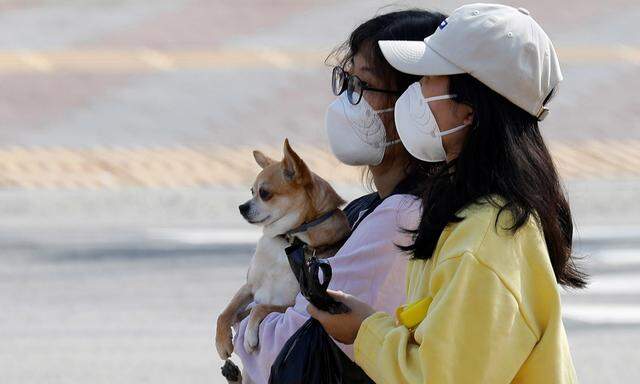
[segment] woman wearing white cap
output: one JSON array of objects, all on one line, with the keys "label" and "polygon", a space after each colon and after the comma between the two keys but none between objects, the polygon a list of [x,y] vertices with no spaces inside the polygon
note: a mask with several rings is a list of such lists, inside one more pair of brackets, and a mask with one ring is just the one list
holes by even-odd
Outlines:
[{"label": "woman wearing white cap", "polygon": [[412,246],[404,248],[412,253],[407,276],[407,304],[393,314],[376,312],[353,296],[338,291],[332,294],[352,308],[350,314],[332,315],[309,307],[310,312],[336,340],[354,344],[355,360],[377,383],[573,383],[577,381],[561,316],[560,299],[556,284],[579,288],[585,286],[585,275],[575,266],[572,256],[572,217],[560,181],[537,125],[549,112],[546,103],[562,78],[559,63],[551,41],[525,9],[491,4],[472,4],[457,9],[440,25],[436,33],[422,41],[380,41],[381,50],[391,65],[402,72],[424,76],[399,98],[395,106],[395,122],[402,143],[413,156],[424,161],[447,161],[446,169],[437,176],[423,199],[423,215]]}]

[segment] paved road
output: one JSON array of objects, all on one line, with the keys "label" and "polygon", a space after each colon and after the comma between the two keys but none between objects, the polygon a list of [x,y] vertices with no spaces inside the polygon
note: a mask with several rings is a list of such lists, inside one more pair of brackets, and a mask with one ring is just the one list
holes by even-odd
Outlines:
[{"label": "paved road", "polygon": [[[422,2],[403,1],[390,6],[387,1],[324,1],[310,0],[252,1],[164,0],[151,2],[121,1],[91,1],[0,0],[0,126],[0,189],[125,189],[141,187],[164,189],[230,186],[244,188],[256,166],[252,165],[248,149],[263,145],[274,154],[285,136],[297,147],[316,150],[305,151],[309,160],[317,160],[319,171],[339,169],[326,174],[341,182],[354,178],[354,171],[339,167],[328,153],[322,124],[324,111],[332,97],[328,87],[329,69],[322,60],[347,37],[352,28],[377,13],[418,5],[448,12],[464,2],[445,0]],[[640,5],[634,0],[613,0],[604,7],[599,1],[562,1],[522,1],[553,38],[562,56],[565,78],[551,114],[542,126],[564,176],[573,180],[638,180],[640,173],[640,154],[636,150],[640,136],[640,100],[633,93],[640,78],[640,44],[635,23],[640,15]]]},{"label": "paved road", "polygon": [[636,235],[633,242],[627,244],[619,240],[601,243],[595,240],[579,246],[578,253],[584,256],[591,276],[590,287],[583,292],[566,292],[563,297],[563,311],[571,348],[581,383],[601,383],[612,382],[629,383],[636,382],[640,376],[640,357],[637,352],[637,346],[640,339],[640,246]]},{"label": "paved road", "polygon": [[[321,119],[332,96],[329,89],[329,68],[322,65],[322,58],[346,38],[355,25],[378,12],[395,8],[386,1],[237,1],[179,0],[146,2],[124,1],[0,1],[0,52],[19,55],[22,71],[0,71],[0,125],[0,145],[87,147],[107,145],[197,145],[208,143],[231,146],[264,144],[277,146],[286,135],[299,144],[325,143]],[[612,0],[604,6],[600,1],[520,1],[546,29],[564,56],[565,80],[553,111],[543,126],[547,138],[572,142],[588,139],[640,139],[640,103],[634,92],[639,88],[640,38],[636,31],[640,8],[636,0]],[[191,57],[192,67],[172,66],[172,52],[230,52],[214,60],[217,66],[197,65],[212,58]],[[400,4],[425,6],[446,11],[464,2],[435,0],[427,2],[405,1]],[[66,53],[74,68],[58,69],[46,60],[46,54]],[[140,70],[126,58],[132,55],[150,65],[150,70]],[[299,54],[314,53],[313,60],[302,60]],[[251,65],[242,65],[244,52],[248,52]],[[103,58],[104,51],[115,53],[116,59]],[[281,51],[292,53],[292,60],[277,54]]]},{"label": "paved road", "polygon": [[[211,341],[213,320],[244,277],[255,234],[247,232],[216,232],[192,229],[182,230],[80,233],[63,240],[58,233],[3,235],[0,239],[3,252],[0,258],[0,332],[3,341],[0,345],[0,380],[4,383],[174,383],[223,383],[217,371],[220,364]],[[635,240],[608,242],[595,239],[580,246],[579,254],[589,254],[589,269],[592,276],[591,288],[583,292],[564,294],[565,321],[576,366],[583,384],[610,382],[630,383],[640,377],[640,362],[636,348],[640,340],[640,243]]]}]

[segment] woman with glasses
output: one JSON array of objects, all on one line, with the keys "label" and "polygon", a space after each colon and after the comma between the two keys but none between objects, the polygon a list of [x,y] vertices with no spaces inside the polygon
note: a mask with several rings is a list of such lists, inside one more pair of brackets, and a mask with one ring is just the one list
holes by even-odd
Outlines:
[{"label": "woman with glasses", "polygon": [[423,211],[412,245],[404,248],[413,254],[407,270],[407,302],[395,311],[383,312],[350,294],[332,291],[334,297],[351,308],[348,314],[333,315],[310,306],[309,311],[335,339],[354,345],[355,362],[377,383],[412,383],[569,384],[577,381],[562,317],[559,287],[583,288],[587,280],[572,255],[573,224],[570,207],[538,124],[550,113],[548,103],[562,79],[559,60],[550,39],[526,9],[494,4],[472,4],[460,7],[423,41],[381,40],[378,45],[391,65],[400,71],[421,76],[395,103],[395,123],[403,144],[414,157],[431,162],[447,162],[432,180],[422,199]]},{"label": "woman with glasses", "polygon": [[[332,75],[332,90],[335,96],[340,96],[345,90],[349,102],[353,105],[359,104],[362,98],[364,91],[376,92],[398,96],[402,93],[402,91],[382,89],[369,86],[369,84],[360,79],[357,75],[351,75],[341,66],[337,66],[333,68]],[[353,67],[353,61],[349,61],[348,65]]]},{"label": "woman with glasses", "polygon": [[[442,14],[419,10],[407,10],[380,15],[364,23],[354,30],[347,41],[331,56],[339,61],[332,73],[331,86],[337,98],[327,109],[326,126],[330,147],[335,156],[345,164],[366,167],[376,191],[352,202],[344,209],[352,227],[352,233],[343,246],[330,261],[333,271],[330,288],[352,292],[378,310],[391,311],[405,300],[405,279],[408,257],[396,245],[410,245],[412,235],[402,230],[416,227],[421,214],[420,202],[416,197],[423,188],[415,181],[426,180],[436,165],[423,162],[411,156],[399,142],[394,122],[393,106],[400,94],[419,77],[402,73],[392,68],[385,60],[378,46],[378,41],[388,39],[420,40],[434,31],[444,18]],[[242,379],[260,383],[267,383],[272,364],[289,338],[308,320],[307,301],[299,294],[295,304],[284,313],[272,313],[265,318],[260,327],[259,344],[256,349],[246,345],[244,338],[245,320],[240,323],[234,341],[235,352],[240,356],[244,370]],[[340,345],[348,356],[353,357],[351,347]]]}]

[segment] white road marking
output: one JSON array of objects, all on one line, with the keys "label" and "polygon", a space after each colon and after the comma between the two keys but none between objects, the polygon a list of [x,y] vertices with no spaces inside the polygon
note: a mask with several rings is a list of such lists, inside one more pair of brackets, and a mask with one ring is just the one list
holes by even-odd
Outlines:
[{"label": "white road marking", "polygon": [[263,233],[256,227],[255,229],[198,229],[178,230],[174,229],[166,230],[154,230],[149,232],[149,236],[154,239],[175,241],[186,244],[195,245],[217,245],[240,244],[255,244]]},{"label": "white road marking", "polygon": [[[640,249],[627,248],[623,249],[603,249],[594,254],[590,261],[594,263],[595,272],[592,276],[586,289],[582,290],[563,292],[563,316],[568,319],[594,324],[628,324],[633,325],[640,324],[640,273],[627,269],[621,272],[605,273],[598,273],[598,267],[604,266],[631,267],[640,265]],[[612,298],[616,299],[616,303],[609,302]]]},{"label": "white road marking", "polygon": [[640,295],[640,274],[635,273],[615,273],[617,274],[598,275],[594,275],[589,282],[587,288],[573,293],[567,293],[566,296],[582,296],[592,294],[636,294]]},{"label": "white road marking", "polygon": [[[226,147],[213,145],[198,147],[168,146],[164,147],[99,147],[83,149],[66,149],[58,147],[9,147],[0,149],[0,187],[32,189],[63,189],[67,188],[112,189],[132,187],[162,188],[193,187],[212,185],[219,186],[246,186],[252,183],[258,170],[250,155],[252,148],[243,146],[237,147]],[[592,151],[580,152],[579,148],[592,141],[569,143],[555,142],[550,148],[559,165],[562,177],[568,179],[599,179],[616,176],[622,179],[635,180],[640,179],[640,166],[635,173],[630,173],[618,166],[628,160],[619,159],[620,164],[609,164],[606,172],[602,170],[602,163],[599,159],[606,154]],[[309,160],[309,167],[332,183],[354,185],[360,178],[360,169],[342,164],[328,151],[305,144],[298,149],[302,157]],[[625,240],[640,238],[640,228],[633,228],[630,233],[624,233],[625,228],[579,228],[575,236],[595,240],[601,237],[609,240],[620,237]],[[640,147],[640,140],[630,141],[619,140],[611,143],[608,149],[612,150],[630,143]],[[279,153],[279,148],[262,146],[266,153]],[[157,58],[157,65],[163,66],[162,62],[162,58]],[[640,165],[640,152],[635,156]]]},{"label": "white road marking", "polygon": [[618,54],[621,60],[632,62],[630,63],[640,64],[640,49],[631,46],[625,45],[618,45],[617,47]]},{"label": "white road marking", "polygon": [[640,304],[636,305],[630,304],[576,304],[568,303],[563,305],[562,311],[565,319],[575,320],[595,324],[640,324]]},{"label": "white road marking", "polygon": [[[640,249],[634,249],[631,248],[627,249],[608,249],[604,251],[599,251],[593,255],[593,260],[601,264],[611,266],[635,266],[640,265]],[[640,283],[640,275],[636,278]]]},{"label": "white road marking", "polygon": [[41,54],[33,52],[22,52],[17,55],[28,67],[38,72],[49,72],[53,70],[53,66],[48,58]]},{"label": "white road marking", "polygon": [[139,56],[141,60],[142,60],[151,66],[159,70],[169,70],[174,69],[174,60],[167,55],[155,50],[148,49],[140,50]]},{"label": "white road marking", "polygon": [[640,239],[640,226],[614,226],[616,225],[601,226],[593,225],[595,226],[578,227],[574,232],[574,238],[579,240],[582,239],[591,241],[600,240],[610,240],[614,239],[619,240],[636,239]]},{"label": "white road marking", "polygon": [[[0,50],[0,73],[68,71],[117,72],[162,71],[196,68],[211,69],[247,67],[254,68],[272,67],[277,69],[288,70],[294,67],[295,62],[295,68],[322,67],[328,51],[321,49],[280,49],[272,47],[266,47],[259,49],[214,50],[210,49],[180,50],[145,50],[141,52],[135,49],[103,50],[90,50],[28,51]],[[565,63],[623,63],[640,64],[640,47],[627,45],[609,46],[596,45],[580,46],[571,45],[557,48]]]},{"label": "white road marking", "polygon": [[292,68],[294,62],[290,56],[281,52],[271,49],[265,49],[264,51],[260,51],[258,56],[278,69],[282,69],[284,70]]}]

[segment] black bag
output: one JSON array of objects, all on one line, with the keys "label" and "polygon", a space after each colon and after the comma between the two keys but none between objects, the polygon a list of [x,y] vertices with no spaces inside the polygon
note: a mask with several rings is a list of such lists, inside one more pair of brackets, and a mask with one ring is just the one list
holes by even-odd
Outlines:
[{"label": "black bag", "polygon": [[317,320],[310,318],[286,343],[272,366],[269,380],[269,384],[296,384],[307,383],[311,384],[374,383],[337,345],[326,332],[322,326]]},{"label": "black bag", "polygon": [[[311,384],[374,383],[359,366],[354,363],[338,346],[328,334],[317,320],[311,318],[296,331],[285,344],[272,366],[269,380],[269,384],[294,384],[307,383]],[[306,246],[300,242],[296,242],[285,250],[292,269],[300,285],[301,293],[312,303],[320,309],[335,314],[348,312],[349,308],[329,296],[326,292],[331,276],[331,268],[327,260],[319,260],[313,256],[305,258]],[[322,283],[319,275],[322,270]]]}]

